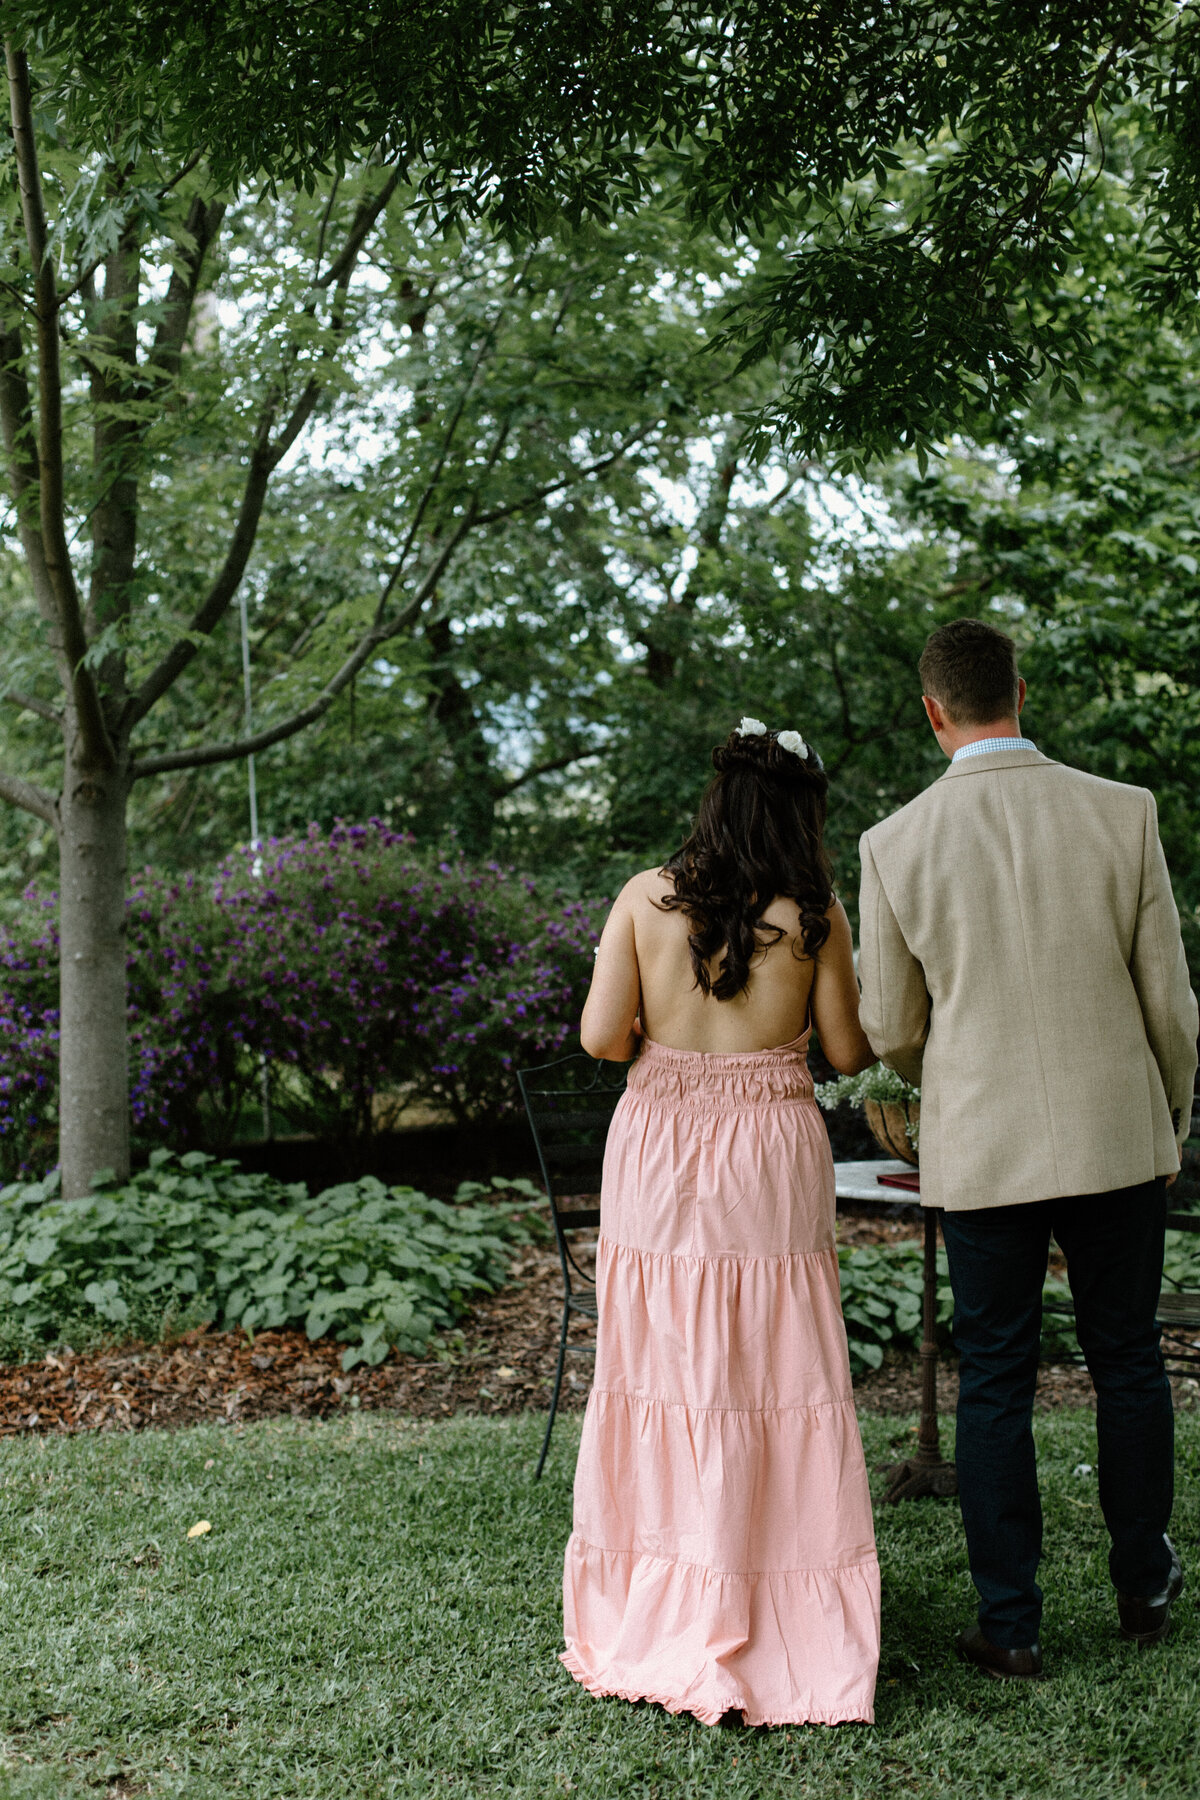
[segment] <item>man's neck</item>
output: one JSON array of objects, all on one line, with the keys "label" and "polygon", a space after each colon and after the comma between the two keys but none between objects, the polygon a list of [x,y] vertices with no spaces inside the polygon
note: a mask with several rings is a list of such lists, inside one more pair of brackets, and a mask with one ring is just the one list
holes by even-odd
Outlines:
[{"label": "man's neck", "polygon": [[1008,737],[1019,738],[1023,735],[1019,719],[1014,716],[983,725],[969,725],[949,727],[944,733],[944,747],[952,757],[959,749],[984,740]]}]

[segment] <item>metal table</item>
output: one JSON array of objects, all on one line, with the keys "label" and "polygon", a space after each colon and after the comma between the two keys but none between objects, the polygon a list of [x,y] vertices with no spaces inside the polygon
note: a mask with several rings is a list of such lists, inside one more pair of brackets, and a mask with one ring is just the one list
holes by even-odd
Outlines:
[{"label": "metal table", "polygon": [[834,1163],[837,1200],[855,1200],[887,1205],[907,1202],[921,1206],[924,1213],[924,1267],[920,1421],[916,1455],[888,1468],[885,1498],[889,1502],[931,1494],[941,1496],[957,1493],[956,1467],[941,1455],[937,1395],[938,1353],[936,1335],[938,1210],[922,1203],[919,1192],[881,1184],[878,1176],[914,1172],[900,1160],[877,1160]]}]

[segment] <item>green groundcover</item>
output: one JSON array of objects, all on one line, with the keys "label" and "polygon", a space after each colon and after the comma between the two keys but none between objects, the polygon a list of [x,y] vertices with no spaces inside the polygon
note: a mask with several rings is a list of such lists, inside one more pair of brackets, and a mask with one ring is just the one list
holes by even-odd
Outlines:
[{"label": "green groundcover", "polygon": [[[576,1796],[578,1800],[801,1796],[830,1800],[1017,1800],[1193,1797],[1200,1789],[1200,1635],[1187,1589],[1168,1645],[1141,1653],[1118,1641],[1097,1494],[1092,1415],[1043,1416],[1037,1424],[1046,1507],[1045,1683],[1003,1686],[955,1663],[952,1634],[973,1612],[956,1503],[924,1500],[877,1512],[885,1598],[877,1726],[758,1731],[709,1729],[651,1707],[592,1699],[559,1666],[559,1578],[579,1420],[560,1420],[545,1480],[530,1481],[542,1421],[536,1416],[423,1424],[381,1415],[121,1436],[10,1440],[3,1446],[0,1558],[2,1619],[0,1795],[49,1800],[182,1796],[190,1800],[342,1800]],[[1176,1541],[1199,1576],[1200,1419],[1181,1418]],[[871,1464],[910,1446],[913,1422],[867,1418],[863,1426]]]}]

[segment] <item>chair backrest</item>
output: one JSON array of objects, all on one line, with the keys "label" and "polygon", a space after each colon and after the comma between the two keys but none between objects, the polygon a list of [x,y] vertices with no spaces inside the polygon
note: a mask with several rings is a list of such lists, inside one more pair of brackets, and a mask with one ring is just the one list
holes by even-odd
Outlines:
[{"label": "chair backrest", "polygon": [[599,1224],[599,1208],[561,1209],[561,1197],[571,1193],[599,1192],[605,1142],[612,1115],[625,1088],[627,1066],[598,1061],[580,1052],[550,1063],[516,1072],[556,1223],[570,1229],[593,1227]]}]

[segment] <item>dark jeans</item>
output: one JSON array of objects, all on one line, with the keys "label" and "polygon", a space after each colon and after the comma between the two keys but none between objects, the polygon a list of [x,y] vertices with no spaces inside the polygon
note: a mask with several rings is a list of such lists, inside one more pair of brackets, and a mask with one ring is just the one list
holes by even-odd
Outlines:
[{"label": "dark jeans", "polygon": [[1041,1322],[1041,1299],[1051,1231],[1067,1259],[1077,1334],[1096,1390],[1099,1499],[1111,1540],[1109,1574],[1119,1591],[1147,1598],[1162,1591],[1168,1580],[1169,1556],[1164,1540],[1173,1501],[1173,1410],[1155,1316],[1162,1276],[1166,1201],[1162,1179],[1111,1192],[941,1215],[955,1304],[954,1339],[961,1360],[955,1460],[972,1578],[980,1595],[979,1624],[992,1643],[1007,1648],[1031,1645],[1038,1637],[1043,1595],[1035,1579],[1041,1550],[1042,1520],[1032,1429]]}]

